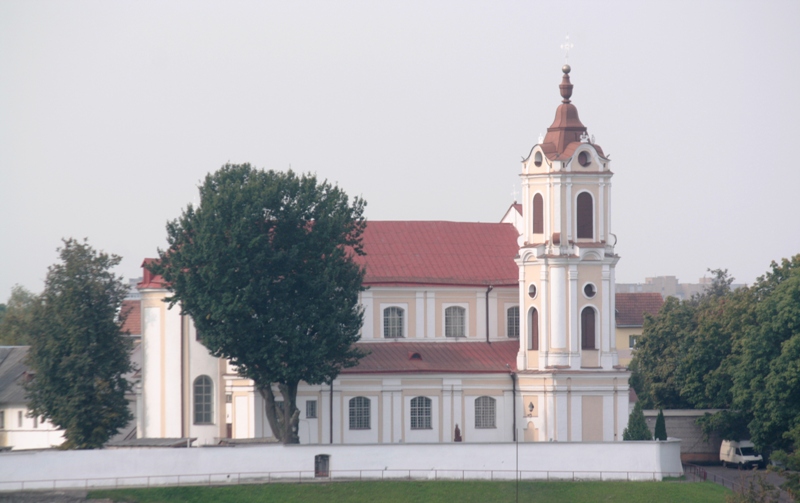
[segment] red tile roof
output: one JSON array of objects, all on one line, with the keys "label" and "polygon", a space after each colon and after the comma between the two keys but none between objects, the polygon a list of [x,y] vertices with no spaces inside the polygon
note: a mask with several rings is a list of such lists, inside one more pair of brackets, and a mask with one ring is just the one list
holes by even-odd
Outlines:
[{"label": "red tile roof", "polygon": [[616,327],[628,327],[643,326],[644,318],[643,312],[656,316],[663,303],[663,299],[660,293],[616,293]]},{"label": "red tile roof", "polygon": [[127,317],[123,326],[123,331],[127,331],[132,336],[142,336],[141,323],[141,300],[124,300],[121,307],[121,313],[127,313]]},{"label": "red tile roof", "polygon": [[387,373],[498,373],[516,371],[516,359],[519,348],[519,340],[513,340],[488,343],[475,341],[421,342],[405,340],[394,342],[368,343],[358,343],[357,347],[370,353],[360,360],[357,367],[342,370],[342,374]]},{"label": "red tile roof", "polygon": [[142,264],[143,272],[143,280],[137,284],[137,288],[140,289],[154,288],[155,289],[166,288],[166,283],[161,275],[156,275],[152,273],[147,269],[147,265],[158,260],[155,258],[145,258]]},{"label": "red tile roof", "polygon": [[[366,264],[365,285],[401,285],[504,286],[518,286],[518,269],[514,261],[518,251],[517,232],[512,224],[432,221],[372,221],[367,224],[363,237],[365,257],[356,257],[357,263]],[[144,266],[157,259],[149,258],[143,262],[143,280],[138,284],[138,288],[162,288],[166,286],[162,277],[149,272]]]},{"label": "red tile roof", "polygon": [[517,285],[519,271],[513,259],[518,253],[517,232],[511,224],[432,221],[373,221],[368,223],[362,239],[367,257],[357,257],[359,262],[365,264],[367,269],[364,283],[368,285],[390,285],[411,284],[472,286],[481,285]]}]

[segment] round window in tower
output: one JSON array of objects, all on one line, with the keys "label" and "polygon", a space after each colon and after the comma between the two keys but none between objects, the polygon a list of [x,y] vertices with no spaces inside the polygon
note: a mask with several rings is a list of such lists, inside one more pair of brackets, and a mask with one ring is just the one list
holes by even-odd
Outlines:
[{"label": "round window in tower", "polygon": [[530,298],[536,298],[538,292],[537,289],[536,285],[532,284],[530,284],[528,290],[528,294]]},{"label": "round window in tower", "polygon": [[579,153],[578,157],[578,161],[581,166],[585,167],[591,164],[591,159],[589,153],[585,151],[583,151]]},{"label": "round window in tower", "polygon": [[583,289],[584,295],[588,298],[594,298],[597,292],[595,285],[591,283],[587,283],[584,287]]},{"label": "round window in tower", "polygon": [[534,162],[535,166],[539,167],[542,165],[543,159],[542,153],[539,151],[537,151],[534,156]]}]

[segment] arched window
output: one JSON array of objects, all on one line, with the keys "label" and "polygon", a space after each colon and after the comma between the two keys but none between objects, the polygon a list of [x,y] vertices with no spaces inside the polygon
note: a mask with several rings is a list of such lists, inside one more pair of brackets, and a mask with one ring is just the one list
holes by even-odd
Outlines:
[{"label": "arched window", "polygon": [[539,351],[539,321],[538,310],[535,308],[531,308],[529,312],[528,321],[528,335],[529,333],[528,342],[528,349]]},{"label": "arched window", "polygon": [[466,315],[466,311],[463,307],[457,306],[450,306],[445,309],[445,337],[465,337],[466,333],[466,326],[465,321]]},{"label": "arched window", "polygon": [[533,233],[544,233],[543,202],[543,198],[541,194],[537,193],[533,199],[533,208],[532,212],[533,220]]},{"label": "arched window", "polygon": [[480,396],[475,401],[475,428],[496,428],[496,401],[494,398],[487,396]]},{"label": "arched window", "polygon": [[194,381],[194,424],[213,424],[213,413],[212,409],[213,399],[213,383],[210,377],[204,375],[200,375]]},{"label": "arched window", "polygon": [[581,345],[582,349],[596,349],[595,338],[596,315],[594,309],[591,307],[585,307],[581,313]]},{"label": "arched window", "polygon": [[510,338],[519,338],[520,326],[519,310],[519,306],[513,306],[507,310],[507,336]]},{"label": "arched window", "polygon": [[412,430],[419,429],[431,429],[431,400],[426,397],[420,396],[412,399],[410,403],[410,427]]},{"label": "arched window", "polygon": [[362,396],[349,399],[349,430],[357,430],[370,429],[370,399]]},{"label": "arched window", "polygon": [[577,238],[586,238],[591,239],[594,237],[593,232],[593,199],[590,193],[586,192],[581,192],[577,198]]},{"label": "arched window", "polygon": [[400,338],[404,337],[404,310],[399,307],[392,306],[384,309],[384,315],[383,319],[384,333],[384,338]]}]

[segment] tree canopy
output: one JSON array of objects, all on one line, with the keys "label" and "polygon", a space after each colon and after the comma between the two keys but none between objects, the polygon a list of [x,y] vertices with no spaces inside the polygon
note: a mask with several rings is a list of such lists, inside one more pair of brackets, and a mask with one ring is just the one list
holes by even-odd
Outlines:
[{"label": "tree canopy", "polygon": [[730,291],[731,279],[724,270],[715,270],[712,283],[704,294],[689,301],[667,300],[658,315],[647,319],[631,367],[633,371],[631,382],[645,407],[682,408],[723,408],[728,410],[700,419],[706,432],[714,430],[726,438],[737,439],[750,437],[760,450],[793,449],[793,438],[789,433],[800,425],[800,254],[772,265],[769,271],[751,286]]},{"label": "tree canopy", "polygon": [[27,385],[30,413],[43,416],[65,432],[65,447],[83,449],[100,447],[132,419],[125,396],[131,385],[123,375],[132,370],[129,358],[130,345],[121,330],[127,313],[118,312],[128,290],[122,278],[114,275],[110,270],[121,261],[118,256],[95,251],[87,242],[67,239],[59,250],[60,262],[49,268],[43,293],[37,300],[30,325],[31,345],[28,359],[34,377]]},{"label": "tree canopy", "polygon": [[28,345],[30,342],[29,332],[35,304],[37,300],[37,296],[19,285],[15,285],[12,289],[11,295],[7,303],[0,310],[0,345]]},{"label": "tree canopy", "polygon": [[[165,278],[171,291],[170,302],[180,304],[182,312],[191,316],[202,341],[213,355],[229,359],[243,377],[252,379],[265,400],[267,418],[275,437],[286,443],[298,442],[296,395],[300,380],[313,385],[332,381],[342,368],[354,366],[362,355],[354,346],[364,317],[358,302],[364,271],[354,260],[354,255],[363,254],[361,237],[366,224],[363,217],[364,201],[356,196],[351,203],[345,192],[327,182],[318,182],[315,176],[253,169],[249,164],[227,165],[207,176],[200,188],[200,206],[189,205],[179,218],[167,224],[169,248],[159,252],[160,259],[151,269]],[[277,406],[273,383],[283,397],[283,406]]]}]

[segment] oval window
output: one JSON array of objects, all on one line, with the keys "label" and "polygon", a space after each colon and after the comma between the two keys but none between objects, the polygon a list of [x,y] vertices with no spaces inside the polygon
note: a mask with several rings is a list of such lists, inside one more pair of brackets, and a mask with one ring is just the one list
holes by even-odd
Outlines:
[{"label": "oval window", "polygon": [[596,294],[596,286],[590,283],[587,283],[584,287],[583,291],[584,291],[585,296],[588,298],[593,298]]},{"label": "oval window", "polygon": [[537,293],[537,288],[534,284],[530,284],[532,285],[529,285],[528,292],[529,297],[534,298],[536,297]]},{"label": "oval window", "polygon": [[587,151],[583,151],[581,152],[580,152],[578,157],[578,161],[581,166],[585,167],[591,164],[591,159]]},{"label": "oval window", "polygon": [[543,159],[542,153],[539,151],[535,152],[534,161],[535,166],[539,167],[542,165]]}]

